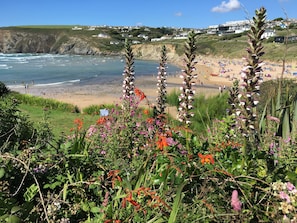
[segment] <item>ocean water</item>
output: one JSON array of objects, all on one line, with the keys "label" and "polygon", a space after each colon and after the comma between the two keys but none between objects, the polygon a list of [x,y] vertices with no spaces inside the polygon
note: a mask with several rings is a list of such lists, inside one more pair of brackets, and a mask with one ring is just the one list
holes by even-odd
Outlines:
[{"label": "ocean water", "polygon": [[[27,84],[39,86],[71,84],[92,84],[105,83],[111,81],[121,80],[125,64],[123,58],[119,57],[90,56],[70,55],[40,54],[0,54],[0,81],[9,86],[16,87],[23,87]],[[158,61],[149,61],[135,60],[134,68],[135,72],[135,77],[147,75],[156,75],[158,71],[157,67],[159,66]],[[167,74],[173,74],[178,73],[181,69],[173,65],[168,65]]]}]

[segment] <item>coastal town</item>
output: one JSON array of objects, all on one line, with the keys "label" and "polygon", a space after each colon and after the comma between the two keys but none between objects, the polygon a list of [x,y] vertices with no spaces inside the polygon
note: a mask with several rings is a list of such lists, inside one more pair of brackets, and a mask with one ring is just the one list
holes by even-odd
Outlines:
[{"label": "coastal town", "polygon": [[[121,44],[121,39],[128,38],[132,38],[132,44],[140,44],[144,42],[155,42],[169,40],[175,40],[186,39],[188,34],[189,30],[194,30],[198,35],[201,34],[223,36],[235,34],[241,34],[248,31],[251,25],[251,20],[239,20],[237,21],[228,21],[222,24],[211,25],[206,28],[193,29],[187,28],[183,28],[167,27],[157,28],[141,26],[76,26],[72,27],[72,31],[91,31],[93,32],[97,30],[100,31],[104,31],[91,36],[95,38],[110,39],[110,45],[117,45]],[[289,19],[285,20],[279,17],[278,19],[267,21],[267,26],[265,31],[262,36],[262,38],[269,39],[271,38],[274,42],[284,43],[285,37],[277,34],[277,30],[283,30],[297,27],[297,19]],[[297,41],[297,35],[291,35],[287,37],[287,41],[293,42]]]}]

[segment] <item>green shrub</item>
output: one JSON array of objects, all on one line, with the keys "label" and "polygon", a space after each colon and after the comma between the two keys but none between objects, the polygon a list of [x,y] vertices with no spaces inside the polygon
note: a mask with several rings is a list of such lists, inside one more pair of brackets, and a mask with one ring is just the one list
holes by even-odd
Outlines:
[{"label": "green shrub", "polygon": [[195,98],[193,106],[197,109],[194,110],[194,116],[192,122],[193,122],[192,129],[196,131],[205,131],[208,126],[210,126],[214,119],[220,119],[226,116],[227,113],[228,103],[227,104],[228,95],[227,93],[223,93],[218,95],[206,98],[203,94]]},{"label": "green shrub", "polygon": [[10,91],[3,82],[0,81],[0,97],[1,97],[9,93]]},{"label": "green shrub", "polygon": [[112,109],[116,106],[112,104],[103,104],[101,105],[92,105],[87,107],[83,109],[83,113],[85,114],[94,115],[98,115],[100,114],[100,110],[103,109],[111,110]]},{"label": "green shrub", "polygon": [[18,105],[17,100],[10,97],[4,97],[0,102],[0,124],[1,122],[0,129],[0,150],[7,149],[9,150],[15,147],[19,147],[31,141],[32,143],[34,140],[34,132],[33,123],[29,122],[27,118],[23,113],[18,110]]},{"label": "green shrub", "polygon": [[78,107],[74,105],[67,103],[56,101],[58,100],[44,98],[30,95],[24,94],[20,94],[16,92],[13,92],[13,97],[17,99],[19,102],[24,104],[31,105],[42,106],[48,109],[64,111],[67,112],[80,113],[80,111]]},{"label": "green shrub", "polygon": [[175,106],[177,107],[179,106],[179,102],[178,98],[180,94],[180,91],[175,90],[173,91],[169,94],[167,94],[167,100],[166,98],[167,103],[171,106]]}]

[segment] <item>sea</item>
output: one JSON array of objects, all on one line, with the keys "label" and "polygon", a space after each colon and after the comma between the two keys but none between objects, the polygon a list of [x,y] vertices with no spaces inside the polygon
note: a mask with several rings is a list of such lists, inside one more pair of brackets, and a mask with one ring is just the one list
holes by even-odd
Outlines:
[{"label": "sea", "polygon": [[[0,53],[0,81],[4,83],[9,87],[22,88],[27,85],[44,86],[67,85],[73,85],[102,84],[107,83],[110,81],[121,81],[125,63],[124,58],[119,56],[100,56],[78,55],[37,54],[25,54],[21,53],[13,54],[4,54]],[[138,76],[157,75],[159,63],[158,61],[153,61],[135,60],[134,66],[135,78]],[[182,70],[178,67],[168,63],[167,74],[177,74]]]}]

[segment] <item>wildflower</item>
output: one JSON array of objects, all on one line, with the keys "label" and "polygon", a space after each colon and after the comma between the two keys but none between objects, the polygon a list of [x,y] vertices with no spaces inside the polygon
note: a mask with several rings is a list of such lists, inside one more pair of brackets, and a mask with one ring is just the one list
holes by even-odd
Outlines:
[{"label": "wildflower", "polygon": [[107,179],[111,179],[112,184],[112,188],[116,187],[115,186],[116,181],[121,182],[122,182],[122,180],[120,176],[119,177],[120,170],[112,170],[110,171],[109,171]]},{"label": "wildflower", "polygon": [[106,207],[108,205],[109,197],[109,193],[108,190],[105,194],[104,200],[103,201],[102,206]]},{"label": "wildflower", "polygon": [[185,68],[182,72],[183,72],[181,76],[180,76],[183,80],[183,86],[179,89],[181,89],[181,93],[179,97],[179,104],[178,113],[177,117],[179,121],[184,123],[188,126],[191,124],[190,119],[193,115],[194,114],[190,112],[193,108],[192,103],[193,105],[195,91],[192,88],[195,79],[197,75],[192,73],[195,71],[195,66],[197,62],[195,59],[196,42],[195,37],[196,39],[196,35],[194,32],[190,32],[188,38],[186,45],[185,62],[186,63]]},{"label": "wildflower", "polygon": [[145,96],[144,91],[143,93],[140,89],[136,88],[135,87],[134,92],[137,97],[139,97],[140,101],[141,101],[146,98],[146,94]]},{"label": "wildflower", "polygon": [[288,191],[292,191],[296,189],[295,187],[292,183],[288,182],[286,183],[287,189]]},{"label": "wildflower", "polygon": [[233,209],[233,210],[238,211],[242,210],[241,209],[241,206],[242,204],[238,197],[238,192],[237,190],[233,190],[231,200],[231,205]]},{"label": "wildflower", "polygon": [[154,123],[155,119],[153,118],[148,118],[146,121],[147,123],[152,124]]},{"label": "wildflower", "polygon": [[198,155],[201,160],[202,165],[206,164],[204,163],[209,164],[214,164],[214,159],[212,155],[210,154],[202,155],[204,154],[198,153]]},{"label": "wildflower", "polygon": [[135,89],[134,82],[135,78],[134,71],[134,57],[130,43],[126,40],[125,43],[125,61],[126,65],[123,74],[124,78],[123,83],[123,99],[129,99],[134,93],[134,87]]},{"label": "wildflower", "polygon": [[141,207],[139,203],[133,199],[132,194],[132,192],[129,192],[127,196],[123,199],[122,206],[123,207],[127,206],[126,205],[126,201],[127,201],[133,205],[135,207],[137,208],[135,209],[139,210]]},{"label": "wildflower", "polygon": [[91,125],[88,130],[87,133],[87,137],[90,137],[96,133],[98,129],[93,125]]},{"label": "wildflower", "polygon": [[157,143],[157,147],[161,150],[165,149],[163,148],[167,146],[168,146],[167,138],[165,136],[159,135],[158,138]]},{"label": "wildflower", "polygon": [[167,62],[166,47],[164,46],[163,45],[162,49],[159,69],[158,75],[157,77],[158,81],[157,85],[158,91],[158,96],[156,99],[157,104],[156,109],[157,114],[162,120],[163,116],[159,116],[165,114],[166,104],[166,97],[167,91],[166,89],[167,85],[166,81],[167,79],[166,66]]},{"label": "wildflower", "polygon": [[254,147],[255,149],[259,143],[259,139],[257,130],[258,125],[257,112],[257,105],[259,104],[259,100],[258,100],[260,93],[259,89],[262,82],[262,76],[263,70],[262,68],[263,62],[261,58],[264,54],[262,43],[263,39],[262,40],[261,34],[265,31],[266,9],[262,7],[260,10],[256,10],[256,15],[253,19],[253,23],[250,30],[248,34],[249,42],[248,40],[249,46],[247,49],[248,56],[245,58],[246,64],[243,68],[241,72],[241,80],[238,95],[236,102],[238,106],[239,112],[236,118],[236,124],[242,135],[246,136],[246,145],[243,152],[245,155],[248,154],[250,149]]},{"label": "wildflower", "polygon": [[267,119],[275,122],[278,123],[280,122],[280,119],[276,117],[268,115],[267,118]]},{"label": "wildflower", "polygon": [[149,110],[145,109],[144,111],[143,109],[143,114],[148,115],[149,115]]},{"label": "wildflower", "polygon": [[99,118],[96,123],[97,125],[101,125],[105,123],[107,119],[106,120],[106,116],[103,116]]},{"label": "wildflower", "polygon": [[77,126],[77,130],[81,130],[81,129],[83,125],[83,121],[80,119],[78,118],[74,120],[74,124]]},{"label": "wildflower", "polygon": [[289,195],[284,192],[285,191],[280,191],[279,195],[281,199],[286,200],[287,203],[290,203],[291,202],[290,199]]}]

